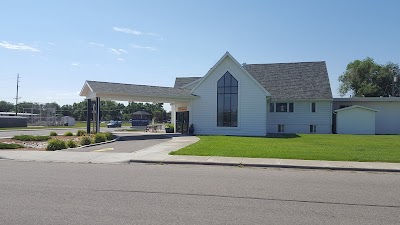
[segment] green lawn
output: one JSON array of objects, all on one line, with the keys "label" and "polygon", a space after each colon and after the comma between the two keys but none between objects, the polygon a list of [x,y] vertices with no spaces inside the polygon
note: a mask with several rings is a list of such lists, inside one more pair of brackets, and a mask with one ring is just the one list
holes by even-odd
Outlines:
[{"label": "green lawn", "polygon": [[329,134],[325,135],[311,134],[302,134],[291,137],[278,137],[274,138],[260,137],[213,136],[199,136],[201,141],[169,154],[176,155],[218,156],[239,157],[264,158],[300,159],[313,160],[348,161],[373,162],[400,162],[400,135],[341,135]]}]

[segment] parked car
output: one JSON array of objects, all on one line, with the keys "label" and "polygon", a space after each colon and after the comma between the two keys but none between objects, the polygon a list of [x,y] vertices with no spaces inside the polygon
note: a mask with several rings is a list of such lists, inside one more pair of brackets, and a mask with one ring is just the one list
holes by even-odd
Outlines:
[{"label": "parked car", "polygon": [[114,127],[121,127],[122,123],[119,121],[109,121],[111,122],[107,124],[108,129],[109,128]]}]

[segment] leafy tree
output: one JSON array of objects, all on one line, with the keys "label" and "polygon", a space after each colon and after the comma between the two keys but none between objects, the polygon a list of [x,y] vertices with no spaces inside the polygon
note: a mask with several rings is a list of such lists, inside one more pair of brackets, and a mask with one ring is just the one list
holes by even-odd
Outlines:
[{"label": "leafy tree", "polygon": [[[340,84],[339,92],[342,96],[352,91],[354,96],[359,97],[365,96],[366,97],[372,97],[387,96],[392,95],[393,81],[395,75],[399,81],[400,75],[399,64],[389,63],[382,65],[375,63],[373,59],[369,57],[363,60],[356,60],[352,62],[347,65],[346,70],[339,78]],[[395,96],[399,96],[399,88],[395,86]]]},{"label": "leafy tree", "polygon": [[14,110],[15,110],[15,105],[9,102],[4,101],[0,101],[0,112],[10,112]]}]

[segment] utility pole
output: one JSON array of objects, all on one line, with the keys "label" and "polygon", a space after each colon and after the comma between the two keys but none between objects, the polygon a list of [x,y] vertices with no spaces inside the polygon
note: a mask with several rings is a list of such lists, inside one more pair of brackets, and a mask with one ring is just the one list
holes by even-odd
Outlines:
[{"label": "utility pole", "polygon": [[17,84],[16,88],[17,87],[16,96],[15,100],[16,98],[15,111],[15,116],[17,116],[18,108],[18,103],[19,95],[18,97],[19,91],[19,73],[17,76]]}]

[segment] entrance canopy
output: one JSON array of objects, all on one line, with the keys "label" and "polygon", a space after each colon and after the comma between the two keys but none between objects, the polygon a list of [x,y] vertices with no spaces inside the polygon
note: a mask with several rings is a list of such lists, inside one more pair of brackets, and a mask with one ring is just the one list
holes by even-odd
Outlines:
[{"label": "entrance canopy", "polygon": [[[145,102],[170,103],[187,103],[197,96],[190,94],[190,89],[168,87],[154,86],[130,84],[115,83],[94,81],[86,81],[79,95],[87,98],[87,132],[90,133],[90,122],[91,114],[93,113],[93,117],[96,123],[95,128],[98,133],[100,130],[100,100],[132,101]],[[92,104],[92,100],[96,100],[94,104]]]},{"label": "entrance canopy", "polygon": [[86,81],[80,93],[80,96],[84,96],[87,99],[93,99],[100,98],[103,100],[130,101],[149,102],[169,103],[184,102],[190,102],[190,100],[196,96],[190,94],[190,90],[181,88],[155,86],[128,84],[106,82],[92,81]]}]

